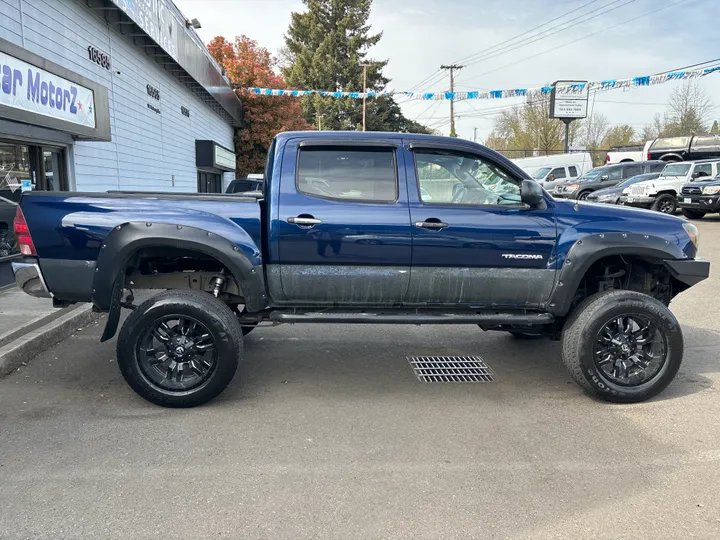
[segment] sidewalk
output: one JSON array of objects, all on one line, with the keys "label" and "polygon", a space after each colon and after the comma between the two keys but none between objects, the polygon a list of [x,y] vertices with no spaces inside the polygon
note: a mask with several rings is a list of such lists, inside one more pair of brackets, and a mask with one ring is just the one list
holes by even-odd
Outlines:
[{"label": "sidewalk", "polygon": [[0,377],[8,374],[37,355],[68,337],[78,328],[87,324],[100,315],[92,312],[90,303],[61,309],[52,308],[52,299],[34,298],[13,286],[0,289]]}]

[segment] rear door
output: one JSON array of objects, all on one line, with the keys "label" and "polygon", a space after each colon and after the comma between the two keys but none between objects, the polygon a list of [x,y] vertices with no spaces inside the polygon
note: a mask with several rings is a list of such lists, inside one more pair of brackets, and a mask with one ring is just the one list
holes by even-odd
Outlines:
[{"label": "rear door", "polygon": [[[408,288],[411,258],[410,222],[403,157],[400,147],[400,139],[386,139],[368,144],[366,138],[355,141],[322,140],[314,138],[306,140],[296,139],[287,142],[283,156],[277,220],[278,259],[282,296],[278,301],[291,303],[390,304],[401,302]],[[271,267],[268,271],[272,280],[279,269]]]},{"label": "rear door", "polygon": [[411,303],[528,306],[545,303],[553,288],[555,271],[550,268],[556,237],[556,227],[553,208],[550,202],[544,209],[531,209],[520,202],[520,185],[522,180],[497,162],[492,154],[453,146],[416,146],[414,142],[406,154],[413,241],[412,266],[410,286],[406,301]]}]

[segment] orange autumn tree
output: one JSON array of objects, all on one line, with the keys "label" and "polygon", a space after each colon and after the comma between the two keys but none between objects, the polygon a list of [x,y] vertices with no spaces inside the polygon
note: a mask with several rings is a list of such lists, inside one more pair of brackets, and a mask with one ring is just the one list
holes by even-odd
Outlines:
[{"label": "orange autumn tree", "polygon": [[240,91],[245,87],[285,88],[285,82],[282,76],[275,73],[273,69],[275,62],[268,51],[246,36],[236,37],[234,44],[221,36],[216,37],[208,44],[208,49],[218,63],[225,68],[228,77],[242,100],[244,109],[244,128],[237,131],[235,138],[235,148],[237,156],[237,174],[242,177],[263,171],[268,150],[273,137],[279,132],[294,130],[308,130],[312,128],[302,117],[302,110],[298,99],[293,97],[275,96],[261,96]]}]

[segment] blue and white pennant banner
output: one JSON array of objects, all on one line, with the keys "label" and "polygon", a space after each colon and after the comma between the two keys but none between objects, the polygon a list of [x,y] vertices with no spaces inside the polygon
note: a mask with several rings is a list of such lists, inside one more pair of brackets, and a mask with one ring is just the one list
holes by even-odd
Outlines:
[{"label": "blue and white pennant banner", "polygon": [[[387,96],[401,96],[413,100],[453,100],[457,101],[468,100],[498,99],[518,97],[525,97],[536,99],[544,95],[549,95],[553,89],[553,85],[535,88],[518,88],[506,90],[475,91],[463,92],[406,92],[398,91],[376,92],[335,92],[312,90],[271,89],[250,87],[242,89],[252,94],[270,96],[286,96],[299,97],[311,95],[319,95],[324,97],[360,99]],[[712,67],[683,71],[671,72],[657,75],[636,77],[624,79],[612,79],[601,81],[575,84],[557,87],[557,92],[570,94],[582,92],[587,87],[587,91],[593,91],[646,86],[661,84],[671,81],[701,77],[720,71],[720,65]]]}]

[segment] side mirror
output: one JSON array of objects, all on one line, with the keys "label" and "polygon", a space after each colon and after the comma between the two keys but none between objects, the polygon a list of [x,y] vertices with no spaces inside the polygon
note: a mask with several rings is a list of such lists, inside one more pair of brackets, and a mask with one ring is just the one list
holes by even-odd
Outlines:
[{"label": "side mirror", "polygon": [[537,208],[543,206],[544,200],[542,189],[537,183],[531,180],[523,180],[521,187],[521,201],[532,208]]},{"label": "side mirror", "polygon": [[708,176],[706,172],[702,171],[696,171],[692,173],[691,177],[694,179],[706,176]]},{"label": "side mirror", "polygon": [[600,177],[600,180],[607,180],[609,179],[609,175],[605,174]]}]

